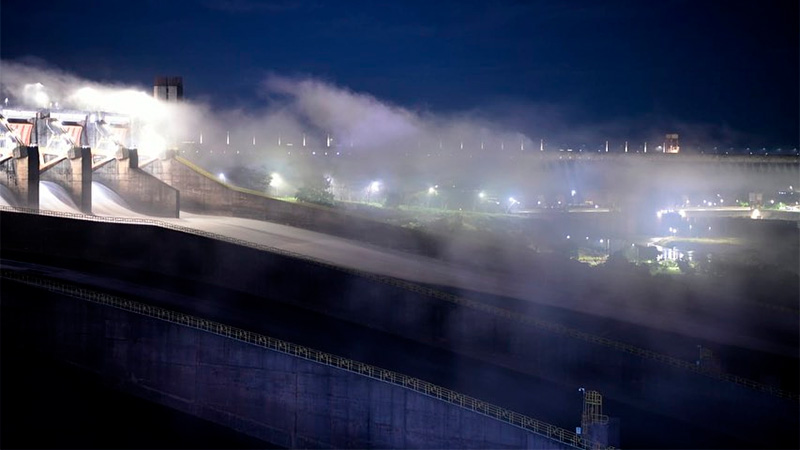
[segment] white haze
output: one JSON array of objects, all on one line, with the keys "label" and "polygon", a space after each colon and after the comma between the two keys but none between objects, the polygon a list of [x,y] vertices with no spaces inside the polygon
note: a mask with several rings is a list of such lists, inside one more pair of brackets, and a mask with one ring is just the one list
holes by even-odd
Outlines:
[{"label": "white haze", "polygon": [[[271,74],[253,88],[253,97],[263,99],[263,106],[248,109],[216,107],[189,97],[183,103],[165,103],[152,98],[152,86],[129,86],[97,82],[46,66],[3,61],[0,91],[12,107],[68,109],[115,112],[128,115],[134,119],[136,132],[131,143],[145,158],[157,156],[168,148],[186,143],[204,144],[180,147],[198,149],[191,157],[213,173],[237,166],[252,165],[280,173],[287,186],[299,187],[308,175],[331,175],[355,190],[376,179],[395,189],[411,192],[426,192],[429,186],[445,183],[471,189],[492,189],[506,196],[539,194],[556,188],[566,192],[583,187],[555,183],[546,176],[532,176],[532,162],[509,158],[485,158],[501,153],[505,156],[538,151],[542,138],[547,151],[583,145],[588,152],[603,146],[610,133],[618,138],[610,143],[611,152],[620,152],[626,135],[639,134],[649,135],[651,152],[663,140],[665,124],[648,125],[645,119],[623,122],[591,123],[579,128],[570,125],[570,108],[509,102],[478,106],[469,111],[446,114],[400,106],[311,77],[293,77]],[[704,188],[708,177],[687,175],[679,184],[688,192]],[[649,185],[652,181],[644,170],[630,170],[627,185]],[[690,138],[705,140],[714,127],[681,125],[681,130],[691,130]],[[297,150],[334,153],[326,158],[296,158]],[[752,183],[743,179],[736,182],[743,189],[752,189]],[[643,142],[631,142],[630,152],[640,150]],[[451,158],[436,158],[436,153],[455,156]],[[354,157],[336,158],[338,151]],[[186,78],[187,91],[191,92],[191,78]],[[286,187],[281,195],[294,194]],[[521,130],[538,130],[526,135]]]},{"label": "white haze", "polygon": [[230,138],[230,148],[251,146],[254,138],[257,148],[273,148],[281,141],[300,147],[304,136],[308,147],[327,148],[329,136],[333,147],[347,148],[352,152],[390,154],[413,151],[425,152],[442,146],[448,148],[470,147],[477,150],[482,142],[486,148],[533,148],[534,142],[526,136],[485,119],[469,117],[465,114],[448,116],[413,110],[389,104],[369,95],[354,92],[314,78],[293,78],[277,75],[268,76],[260,86],[254,86],[254,94],[267,99],[264,106],[256,111],[233,108],[220,109],[188,99],[180,104],[169,104],[153,99],[150,86],[124,86],[87,80],[57,69],[8,61],[3,61],[0,87],[3,97],[9,98],[9,107],[40,108],[110,112],[128,115],[136,121],[138,132],[132,144],[145,153],[159,153],[169,146],[188,141],[198,142],[202,139],[207,146],[222,146]]}]

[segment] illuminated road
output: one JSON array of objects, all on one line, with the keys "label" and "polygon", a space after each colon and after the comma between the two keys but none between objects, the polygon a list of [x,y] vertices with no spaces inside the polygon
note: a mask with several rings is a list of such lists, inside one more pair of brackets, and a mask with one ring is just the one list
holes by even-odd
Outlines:
[{"label": "illuminated road", "polygon": [[758,209],[757,216],[754,216],[754,210],[749,207],[723,207],[689,207],[679,209],[682,216],[688,218],[712,218],[725,217],[758,218],[767,220],[771,219],[778,220],[787,220],[800,221],[800,210],[795,207],[787,207],[783,209]]}]

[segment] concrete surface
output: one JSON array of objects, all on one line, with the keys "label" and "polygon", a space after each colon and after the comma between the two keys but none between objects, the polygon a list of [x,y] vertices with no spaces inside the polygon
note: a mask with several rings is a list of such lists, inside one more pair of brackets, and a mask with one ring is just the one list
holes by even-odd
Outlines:
[{"label": "concrete surface", "polygon": [[[25,258],[53,260],[64,258],[166,274],[189,281],[205,282],[272,299],[336,318],[362,324],[435,347],[444,348],[571,387],[591,384],[604,393],[609,401],[619,402],[641,409],[657,408],[659,414],[687,421],[722,433],[732,433],[749,442],[755,434],[784,439],[780,434],[796,416],[796,404],[741,387],[677,369],[632,355],[539,330],[476,310],[438,301],[376,281],[289,258],[156,228],[131,225],[114,225],[17,215],[10,222],[4,212],[3,245],[4,255],[23,252],[18,239],[20,230],[28,231],[55,226],[71,234],[71,240],[27,242],[24,247]],[[484,298],[494,304],[507,300]],[[630,332],[630,327],[621,327],[620,332]],[[664,429],[663,422],[651,426]],[[208,305],[210,312],[220,308]],[[660,339],[654,335],[644,339]]]},{"label": "concrete surface", "polygon": [[13,328],[20,333],[28,333],[27,346],[57,355],[59,359],[100,375],[125,391],[283,447],[296,448],[571,448],[565,445],[500,421],[404,388],[286,354],[264,349],[216,335],[72,298],[49,295],[38,297],[34,305],[15,296],[4,301],[2,313],[14,315]]},{"label": "concrete surface", "polygon": [[90,148],[75,147],[70,150],[67,157],[45,171],[40,171],[40,180],[54,182],[65,188],[81,213],[92,214],[92,154]]},{"label": "concrete surface", "polygon": [[180,192],[139,168],[138,153],[136,149],[121,149],[116,158],[94,171],[94,179],[103,184],[121,196],[130,206],[135,211],[157,217],[178,217],[180,209]]},{"label": "concrete surface", "polygon": [[12,158],[4,162],[0,168],[0,182],[8,188],[10,192],[14,195],[16,206],[32,208],[39,208],[39,152],[38,147],[19,147],[15,149]]}]

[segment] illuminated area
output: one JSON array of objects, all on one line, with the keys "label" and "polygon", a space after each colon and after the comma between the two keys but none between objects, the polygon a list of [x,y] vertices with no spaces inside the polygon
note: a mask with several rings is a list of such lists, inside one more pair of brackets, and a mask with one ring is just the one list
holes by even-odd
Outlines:
[{"label": "illuminated area", "polygon": [[[560,395],[588,377],[601,376],[620,415],[650,433],[655,427],[630,405],[651,392],[616,382],[623,376],[650,377],[665,385],[700,379],[678,403],[696,406],[692,397],[714,389],[729,394],[727,379],[697,373],[698,364],[714,367],[707,356],[697,364],[685,355],[699,342],[740,348],[747,365],[726,369],[745,380],[760,379],[749,346],[772,340],[743,336],[730,320],[773,300],[766,297],[728,299],[727,286],[747,280],[751,273],[775,273],[774,285],[787,281],[795,247],[785,230],[795,224],[797,157],[719,157],[673,151],[667,142],[649,153],[604,139],[580,146],[530,145],[526,136],[472,124],[422,119],[421,115],[322,83],[282,80],[276,90],[290,99],[278,109],[254,117],[177,100],[165,87],[166,102],[143,98],[137,90],[106,91],[103,87],[82,87],[68,97],[47,94],[47,83],[29,88],[32,105],[47,95],[48,107],[3,108],[2,157],[12,162],[15,148],[37,144],[42,150],[42,167],[54,167],[76,147],[92,148],[91,216],[76,203],[76,166],[63,165],[38,184],[41,208],[96,222],[124,222],[128,233],[142,233],[141,243],[167,232],[177,241],[198,236],[195,252],[171,251],[172,240],[161,239],[132,253],[149,252],[150,261],[182,257],[162,266],[182,278],[187,267],[204,283],[223,284],[224,311],[238,314],[242,323],[267,325],[251,312],[287,291],[288,302],[310,297],[348,310],[356,319],[339,328],[340,336],[367,323],[358,341],[363,346],[379,322],[399,337],[427,349],[461,348],[488,365],[499,354],[519,372],[503,378],[535,395]],[[564,366],[575,379],[540,382],[528,363],[545,354],[560,366],[564,350],[572,352]],[[144,211],[166,197],[179,215],[159,216]],[[413,313],[404,313],[396,292],[425,299]],[[656,393],[652,415],[684,420],[682,405],[664,413]],[[763,371],[783,383],[795,375],[773,370],[785,361],[777,358]],[[531,333],[566,330],[560,318],[579,331],[531,340]],[[55,97],[76,99],[98,108],[68,109]],[[652,347],[680,359],[665,370],[664,357]],[[465,366],[458,367],[441,379],[466,376]],[[243,291],[264,301],[238,303]],[[641,354],[656,366],[643,371]],[[129,238],[114,235],[114,250]],[[17,174],[10,163],[5,170],[6,180]],[[223,304],[207,299],[206,312]],[[328,325],[342,319],[319,314]],[[112,109],[106,94],[125,107]],[[325,333],[307,334],[325,344]],[[139,162],[127,152],[141,149]],[[764,291],[748,286],[748,296]],[[679,377],[669,378],[674,368],[682,370]],[[281,273],[270,259],[281,260]],[[642,347],[634,355],[630,342]],[[588,338],[575,344],[574,335]],[[261,285],[240,280],[264,280]]]}]

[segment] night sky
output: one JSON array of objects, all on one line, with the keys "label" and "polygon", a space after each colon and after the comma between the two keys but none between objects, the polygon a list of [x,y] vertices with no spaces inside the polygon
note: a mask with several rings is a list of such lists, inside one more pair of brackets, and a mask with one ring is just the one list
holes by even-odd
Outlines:
[{"label": "night sky", "polygon": [[537,128],[525,111],[548,111],[567,127],[601,127],[616,123],[626,133],[639,126],[660,126],[680,130],[688,124],[713,130],[732,145],[798,147],[800,42],[798,2],[794,0],[726,1],[489,1],[481,2],[437,0],[396,2],[288,0],[86,1],[3,1],[1,59],[46,64],[92,80],[148,86],[155,75],[183,75],[187,97],[226,107],[258,108],[269,100],[258,93],[261,82],[270,74],[312,77],[410,109],[445,114],[468,112],[499,116],[524,132]]}]

